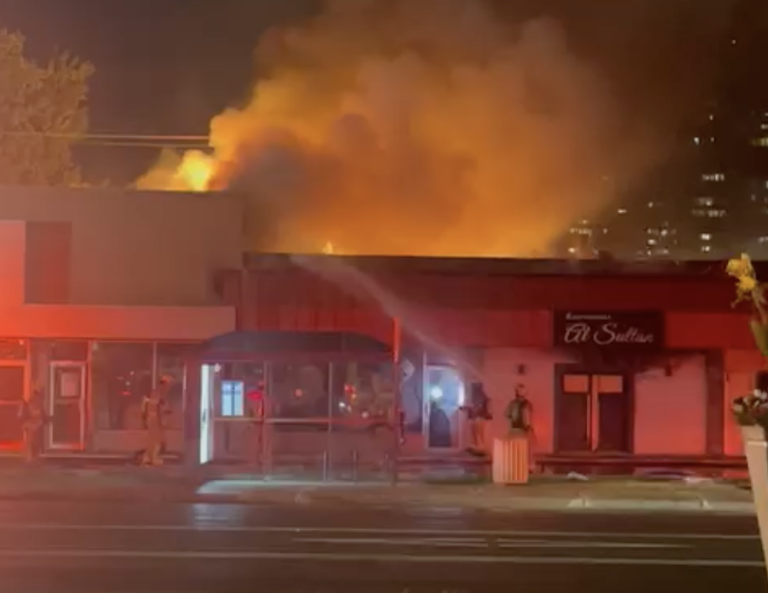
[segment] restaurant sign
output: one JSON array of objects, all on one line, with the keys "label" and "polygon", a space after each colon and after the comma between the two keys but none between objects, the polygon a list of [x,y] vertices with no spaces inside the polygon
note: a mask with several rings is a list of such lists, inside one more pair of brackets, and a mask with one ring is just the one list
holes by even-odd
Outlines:
[{"label": "restaurant sign", "polygon": [[589,347],[605,349],[659,350],[664,348],[664,320],[663,313],[654,311],[632,312],[569,312],[556,312],[554,316],[554,342],[556,346],[579,347]]}]

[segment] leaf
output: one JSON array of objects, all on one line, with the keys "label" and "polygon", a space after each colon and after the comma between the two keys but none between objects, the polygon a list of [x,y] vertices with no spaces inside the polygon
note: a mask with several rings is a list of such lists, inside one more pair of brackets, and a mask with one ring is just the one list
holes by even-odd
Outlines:
[{"label": "leaf", "polygon": [[94,71],[93,66],[66,53],[57,53],[47,63],[39,64],[24,55],[25,38],[19,33],[0,29],[0,184],[21,185],[70,185],[79,181],[79,171],[73,160],[72,147],[87,130],[87,101],[88,81]]},{"label": "leaf", "polygon": [[757,347],[763,356],[768,360],[768,326],[767,326],[756,319],[751,319],[749,324]]}]

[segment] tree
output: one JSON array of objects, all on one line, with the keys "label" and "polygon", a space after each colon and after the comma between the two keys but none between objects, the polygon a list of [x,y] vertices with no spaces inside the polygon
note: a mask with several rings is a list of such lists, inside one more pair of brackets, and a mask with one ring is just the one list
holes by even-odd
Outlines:
[{"label": "tree", "polygon": [[80,172],[74,161],[72,151],[73,144],[85,133],[88,121],[86,103],[89,79],[95,70],[91,64],[65,53],[58,53],[45,63],[37,63],[24,55],[25,37],[19,33],[0,29],[0,185],[15,185],[73,186],[81,184]]}]

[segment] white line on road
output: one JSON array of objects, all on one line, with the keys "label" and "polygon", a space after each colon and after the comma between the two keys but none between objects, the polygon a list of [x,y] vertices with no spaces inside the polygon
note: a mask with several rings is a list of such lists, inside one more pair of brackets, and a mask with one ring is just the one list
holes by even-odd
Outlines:
[{"label": "white line on road", "polygon": [[675,549],[691,548],[692,546],[681,544],[622,542],[611,541],[605,542],[550,540],[520,540],[516,541],[504,540],[497,541],[487,540],[452,538],[311,538],[292,538],[293,542],[345,545],[385,545],[408,546],[488,548],[494,543],[502,548],[592,548],[615,549],[619,548],[630,549]]},{"label": "white line on road", "polygon": [[37,530],[106,531],[137,531],[196,532],[200,531],[219,532],[286,533],[354,534],[427,535],[474,537],[512,537],[587,538],[656,539],[758,541],[760,535],[702,533],[628,532],[611,532],[503,530],[447,529],[415,528],[375,528],[316,527],[298,526],[292,527],[233,525],[210,523],[165,525],[161,524],[151,524],[145,525],[127,524],[7,523],[0,523],[0,530]]},{"label": "white line on road", "polygon": [[478,540],[468,540],[433,538],[424,539],[400,538],[293,538],[293,542],[345,545],[388,545],[403,546],[407,545],[416,546],[439,547],[489,548],[490,541]]},{"label": "white line on road", "polygon": [[291,560],[325,562],[380,562],[434,564],[519,564],[578,565],[620,565],[731,568],[764,568],[762,561],[699,559],[552,557],[500,556],[466,556],[336,553],[295,553],[244,551],[170,551],[135,550],[89,550],[71,549],[67,550],[0,550],[0,560],[41,559],[83,559],[150,560]]}]

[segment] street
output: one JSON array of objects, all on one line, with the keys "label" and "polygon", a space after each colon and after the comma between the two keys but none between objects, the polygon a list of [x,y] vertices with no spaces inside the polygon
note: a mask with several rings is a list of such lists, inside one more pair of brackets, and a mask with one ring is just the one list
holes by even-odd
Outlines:
[{"label": "street", "polygon": [[514,586],[516,591],[605,593],[618,591],[645,593],[652,587],[737,590],[741,593],[765,592],[767,582],[754,518],[742,515],[595,513],[580,511],[555,513],[466,511],[459,508],[403,508],[355,509],[309,504],[264,505],[204,504],[142,504],[11,503],[0,503],[0,570],[4,591],[81,593],[102,591],[157,593],[225,591],[354,591],[359,592],[502,591]]}]

